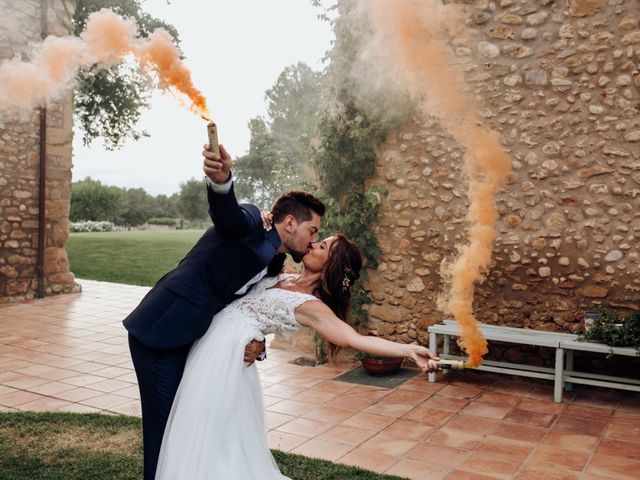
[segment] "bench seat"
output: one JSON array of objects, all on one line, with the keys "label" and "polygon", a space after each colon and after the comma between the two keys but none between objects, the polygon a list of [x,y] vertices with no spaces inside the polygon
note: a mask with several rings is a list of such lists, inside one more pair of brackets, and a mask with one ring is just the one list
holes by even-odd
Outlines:
[{"label": "bench seat", "polygon": [[[563,390],[572,388],[572,384],[582,384],[603,387],[615,388],[640,392],[640,379],[573,371],[573,351],[583,351],[600,353],[611,355],[638,356],[638,352],[634,348],[622,347],[611,347],[601,343],[580,341],[577,335],[565,333],[483,324],[479,324],[479,329],[487,340],[509,343],[553,348],[555,352],[555,368],[533,366],[503,361],[486,360],[476,369],[490,372],[510,374],[527,377],[554,380],[554,400],[558,403],[562,402]],[[464,359],[450,354],[450,338],[459,336],[458,323],[454,320],[444,320],[443,322],[429,327],[430,349],[438,355],[438,336],[443,336],[443,348],[439,355],[442,359]],[[429,382],[436,382],[436,374],[432,372],[429,376]]]}]

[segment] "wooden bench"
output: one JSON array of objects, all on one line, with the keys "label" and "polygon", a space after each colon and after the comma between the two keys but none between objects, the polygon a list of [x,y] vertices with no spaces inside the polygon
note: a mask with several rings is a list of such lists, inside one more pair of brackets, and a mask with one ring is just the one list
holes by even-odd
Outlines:
[{"label": "wooden bench", "polygon": [[[573,384],[580,384],[621,389],[640,392],[640,380],[609,375],[602,375],[576,371],[573,370],[573,351],[583,351],[617,355],[637,356],[638,352],[634,348],[620,347],[613,347],[600,343],[579,341],[577,335],[528,329],[479,324],[479,328],[487,340],[526,345],[531,345],[555,349],[555,361],[554,368],[542,367],[514,363],[510,362],[485,360],[478,370],[500,373],[504,373],[533,378],[554,380],[554,401],[561,403],[564,389],[570,390]],[[445,320],[440,324],[433,325],[428,328],[430,343],[429,348],[438,355],[438,335],[443,336],[443,348],[439,355],[442,359],[464,359],[450,354],[450,338],[459,336],[458,325],[455,320]],[[432,372],[429,376],[429,382],[436,382],[436,374]]]}]

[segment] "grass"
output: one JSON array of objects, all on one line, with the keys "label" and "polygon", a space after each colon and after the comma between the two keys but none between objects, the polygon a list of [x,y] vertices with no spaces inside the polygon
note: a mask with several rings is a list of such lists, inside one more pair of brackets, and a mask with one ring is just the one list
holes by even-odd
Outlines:
[{"label": "grass", "polygon": [[[10,413],[0,413],[0,480],[118,480],[142,478],[141,420],[135,417],[63,413]],[[282,473],[296,480],[400,480],[401,477],[378,474],[361,469],[277,451],[273,452]]]},{"label": "grass", "polygon": [[151,286],[168,271],[174,268],[203,234],[203,230],[171,230],[169,231],[134,231],[91,233],[72,233],[65,245],[69,258],[71,270],[78,278],[88,279],[136,285]]}]

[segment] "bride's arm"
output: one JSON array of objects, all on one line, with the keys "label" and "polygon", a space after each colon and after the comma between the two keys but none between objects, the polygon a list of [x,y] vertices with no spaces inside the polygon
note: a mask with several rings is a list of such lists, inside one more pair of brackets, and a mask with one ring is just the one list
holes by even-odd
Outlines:
[{"label": "bride's arm", "polygon": [[302,304],[295,309],[295,317],[300,324],[312,328],[320,335],[330,342],[341,347],[350,347],[356,350],[376,355],[391,357],[411,357],[423,371],[434,371],[438,369],[436,362],[438,358],[428,348],[418,345],[397,343],[378,337],[360,335],[350,326],[339,318],[323,303],[319,301],[310,301]]}]

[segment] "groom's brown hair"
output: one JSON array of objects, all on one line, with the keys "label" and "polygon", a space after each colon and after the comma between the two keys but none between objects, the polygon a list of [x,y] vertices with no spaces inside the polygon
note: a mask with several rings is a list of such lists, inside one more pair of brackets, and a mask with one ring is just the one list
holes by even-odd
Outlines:
[{"label": "groom's brown hair", "polygon": [[317,198],[310,193],[294,190],[281,195],[276,201],[271,211],[274,224],[279,223],[288,215],[294,216],[297,222],[300,223],[310,220],[313,212],[322,217],[325,212],[325,205]]}]

